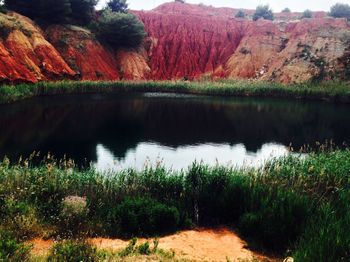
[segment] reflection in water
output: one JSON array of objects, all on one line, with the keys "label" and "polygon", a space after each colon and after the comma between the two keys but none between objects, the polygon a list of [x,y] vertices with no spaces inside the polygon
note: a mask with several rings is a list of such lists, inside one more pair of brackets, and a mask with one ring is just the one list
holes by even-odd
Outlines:
[{"label": "reflection in water", "polygon": [[154,167],[160,164],[166,168],[178,170],[187,168],[196,161],[211,165],[226,165],[234,167],[254,166],[259,167],[271,158],[276,158],[287,155],[288,151],[285,146],[276,144],[265,144],[256,152],[248,152],[243,144],[239,144],[232,146],[225,144],[205,144],[194,146],[183,146],[176,148],[172,148],[152,143],[139,143],[135,149],[128,150],[125,157],[120,159],[116,158],[110,151],[101,144],[97,145],[96,151],[97,155],[97,162],[92,164],[96,169],[103,172],[118,171],[130,168],[141,170],[146,167]]},{"label": "reflection in water", "polygon": [[[184,167],[195,159],[216,164],[216,159],[223,164],[241,165],[245,162],[255,164],[275,151],[277,155],[284,154],[287,146],[291,143],[296,150],[305,144],[313,145],[318,141],[333,140],[338,145],[350,141],[350,106],[327,103],[264,99],[209,97],[198,96],[145,94],[136,93],[134,94],[93,95],[46,97],[32,99],[9,105],[0,105],[0,159],[6,155],[15,161],[21,156],[27,157],[34,151],[39,151],[45,154],[49,152],[60,159],[65,155],[82,165],[92,162],[102,169],[128,167],[141,167],[148,156],[153,163],[160,159],[169,167],[177,168]],[[114,159],[118,161],[116,166]]]}]

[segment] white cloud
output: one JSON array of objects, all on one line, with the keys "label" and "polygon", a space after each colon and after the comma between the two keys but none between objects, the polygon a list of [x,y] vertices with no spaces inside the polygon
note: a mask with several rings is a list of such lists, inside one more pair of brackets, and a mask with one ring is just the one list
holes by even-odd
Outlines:
[{"label": "white cloud", "polygon": [[[194,4],[203,3],[207,5],[212,5],[218,7],[227,7],[240,8],[255,9],[256,6],[260,4],[268,4],[272,7],[275,12],[281,11],[283,8],[288,7],[293,11],[302,11],[308,9],[315,11],[328,11],[332,5],[338,2],[349,3],[350,5],[350,0],[285,0],[244,0],[246,1],[238,0],[218,0],[214,1],[210,0],[188,0],[185,2]],[[128,0],[129,5],[130,9],[137,10],[149,10],[154,8],[161,4],[170,1],[162,0],[150,0],[146,1],[140,0]],[[100,0],[99,6],[103,6],[103,4],[108,0]]]}]

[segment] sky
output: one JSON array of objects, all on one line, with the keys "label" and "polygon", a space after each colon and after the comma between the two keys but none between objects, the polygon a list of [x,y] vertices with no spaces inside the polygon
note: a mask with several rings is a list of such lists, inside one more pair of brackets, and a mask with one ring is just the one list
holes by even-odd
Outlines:
[{"label": "sky", "polygon": [[[350,0],[213,0],[188,0],[185,2],[196,4],[202,3],[208,5],[212,5],[216,7],[226,7],[239,8],[254,9],[258,5],[265,4],[269,4],[272,9],[276,12],[280,12],[283,8],[288,7],[293,11],[303,11],[307,9],[314,11],[329,11],[331,6],[338,2],[350,4]],[[171,0],[128,0],[129,8],[133,10],[149,10],[154,8],[163,3],[173,1]],[[107,0],[100,0],[99,8],[103,6]]]}]

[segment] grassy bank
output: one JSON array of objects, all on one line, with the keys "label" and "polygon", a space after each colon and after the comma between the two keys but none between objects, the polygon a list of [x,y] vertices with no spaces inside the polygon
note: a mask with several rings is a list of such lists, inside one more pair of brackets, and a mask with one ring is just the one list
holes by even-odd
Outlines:
[{"label": "grassy bank", "polygon": [[[31,166],[30,161],[22,161],[18,164],[12,164],[6,159],[0,164],[0,216],[3,235],[10,235],[19,250],[26,249],[19,242],[38,236],[49,238],[83,238],[89,236],[122,237],[156,236],[195,226],[205,226],[226,225],[234,227],[253,247],[282,255],[291,255],[298,261],[343,261],[349,257],[350,237],[350,209],[348,204],[350,200],[350,150],[315,153],[304,159],[291,156],[271,162],[262,169],[249,169],[239,170],[223,167],[211,167],[195,164],[186,171],[170,171],[160,167],[139,172],[132,170],[126,170],[117,174],[100,174],[91,169],[80,171],[74,169],[69,161],[58,161],[48,158],[41,166]],[[6,245],[0,243],[0,255],[13,253],[6,251]]]},{"label": "grassy bank", "polygon": [[48,95],[69,94],[98,93],[131,92],[155,92],[178,93],[207,95],[226,96],[245,96],[268,97],[289,98],[302,99],[325,100],[350,103],[350,88],[348,83],[344,82],[329,82],[317,84],[282,85],[283,84],[273,83],[248,81],[244,81],[222,80],[222,81],[209,82],[161,81],[154,82],[150,81],[146,82],[129,82],[125,81],[113,82],[90,82],[86,81],[74,82],[43,82],[35,84],[20,84],[12,86],[8,85],[0,86],[0,103],[8,103],[31,97]]}]

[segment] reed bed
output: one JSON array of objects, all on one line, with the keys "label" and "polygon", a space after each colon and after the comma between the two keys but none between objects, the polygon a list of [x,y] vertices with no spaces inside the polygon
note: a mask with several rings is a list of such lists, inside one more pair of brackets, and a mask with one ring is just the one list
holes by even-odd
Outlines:
[{"label": "reed bed", "polygon": [[100,173],[90,168],[83,170],[75,169],[71,161],[58,161],[49,156],[40,164],[33,165],[31,160],[22,160],[17,163],[11,163],[6,158],[0,165],[0,228],[9,232],[20,242],[34,237],[69,238],[92,236],[123,237],[127,238],[144,236],[153,237],[173,232],[177,230],[199,226],[213,227],[219,225],[230,226],[236,230],[247,240],[251,247],[283,256],[293,256],[296,261],[326,261],[345,261],[350,255],[350,209],[348,204],[350,200],[350,150],[337,150],[312,153],[307,157],[289,156],[271,161],[262,168],[256,169],[237,169],[220,166],[209,167],[196,162],[186,170],[178,171],[168,170],[160,166],[155,168],[146,168],[142,171],[126,170],[116,173]]},{"label": "reed bed", "polygon": [[349,83],[345,82],[308,83],[302,84],[286,85],[275,83],[258,81],[236,80],[223,80],[219,81],[199,81],[195,82],[183,81],[97,81],[77,81],[41,82],[34,84],[28,84],[6,85],[0,86],[0,103],[8,103],[32,97],[41,96],[67,94],[104,93],[129,92],[153,92],[176,93],[219,96],[244,96],[267,97],[320,100],[324,100],[348,103],[350,102],[350,92]]}]

